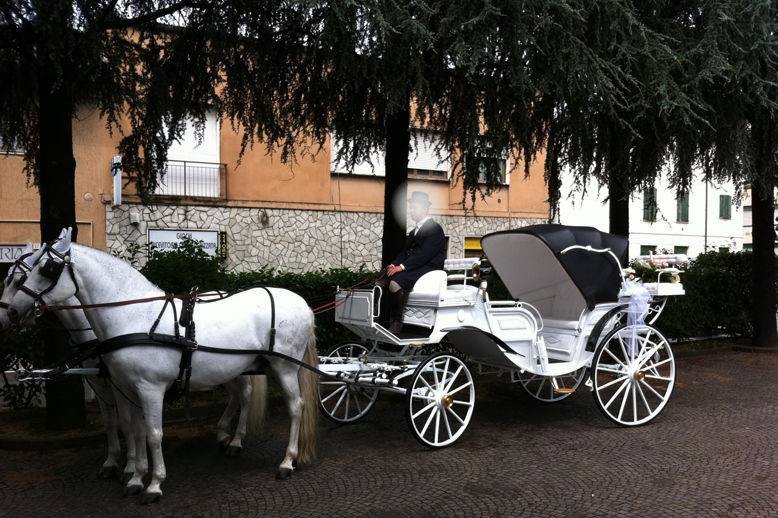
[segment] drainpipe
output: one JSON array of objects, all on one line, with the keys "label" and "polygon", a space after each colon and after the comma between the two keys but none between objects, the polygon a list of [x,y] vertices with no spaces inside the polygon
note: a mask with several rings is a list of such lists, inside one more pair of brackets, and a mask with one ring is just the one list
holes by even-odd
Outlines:
[{"label": "drainpipe", "polygon": [[703,253],[707,252],[708,232],[708,189],[709,183],[707,177],[705,180],[705,207],[704,230],[704,248]]}]

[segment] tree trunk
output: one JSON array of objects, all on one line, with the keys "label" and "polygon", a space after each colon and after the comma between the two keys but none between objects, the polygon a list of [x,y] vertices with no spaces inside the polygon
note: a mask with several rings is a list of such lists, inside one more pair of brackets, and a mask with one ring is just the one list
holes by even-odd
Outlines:
[{"label": "tree trunk", "polygon": [[753,336],[753,345],[760,347],[774,347],[778,344],[776,338],[776,318],[775,265],[776,259],[774,250],[776,233],[775,228],[773,192],[774,182],[771,176],[767,174],[764,180],[752,183],[753,252],[752,257]]},{"label": "tree trunk", "polygon": [[406,237],[406,208],[409,152],[410,140],[410,97],[405,104],[406,109],[388,115],[385,123],[386,139],[385,170],[384,213],[382,246],[382,268],[392,262],[403,249]]},{"label": "tree trunk", "polygon": [[[77,235],[75,204],[75,160],[73,150],[73,134],[72,127],[73,105],[67,80],[54,75],[50,66],[40,76],[39,91],[39,150],[37,159],[39,168],[38,185],[40,197],[40,220],[41,242],[48,242],[56,238],[63,228],[69,227],[73,229],[72,240],[76,241]],[[47,424],[49,428],[59,429],[85,426],[84,388],[79,376],[66,376],[46,383]],[[45,346],[45,359],[49,365],[57,363],[70,354],[66,333],[55,318],[46,318],[43,334]]]},{"label": "tree trunk", "polygon": [[630,193],[623,180],[612,173],[609,179],[609,233],[629,237],[629,209]]}]

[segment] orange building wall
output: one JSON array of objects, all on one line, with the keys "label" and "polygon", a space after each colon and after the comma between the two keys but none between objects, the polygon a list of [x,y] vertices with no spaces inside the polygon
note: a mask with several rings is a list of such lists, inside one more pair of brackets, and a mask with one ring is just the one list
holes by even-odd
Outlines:
[{"label": "orange building wall", "polygon": [[[257,144],[239,160],[240,136],[227,124],[222,124],[220,135],[220,160],[227,164],[227,200],[196,200],[196,204],[383,212],[383,178],[379,176],[331,175],[330,147],[327,143],[315,159],[307,157],[294,164],[283,164],[277,156],[268,156],[263,144]],[[110,161],[116,151],[119,135],[110,136],[97,110],[84,108],[74,121],[74,147],[76,159],[76,205],[80,242],[105,248],[105,202],[110,202],[112,189]],[[543,180],[542,159],[532,165],[530,177],[525,180],[522,167],[513,168],[510,183],[484,200],[477,197],[474,207],[462,210],[462,182],[427,180],[410,180],[407,191],[424,190],[430,194],[433,203],[432,214],[545,218],[548,213],[546,188]],[[37,189],[27,186],[21,155],[0,156],[0,243],[39,242],[39,206]],[[131,189],[125,191],[126,202],[138,202]]]},{"label": "orange building wall", "polygon": [[[115,152],[115,146],[104,127],[97,110],[82,109],[74,121],[74,147],[76,162],[76,216],[79,228],[79,242],[103,248],[105,244],[105,211],[102,201],[102,195],[111,193],[110,161]],[[24,165],[22,155],[0,156],[0,243],[36,243],[40,241],[39,219],[40,213],[38,189],[28,185],[23,170]]]}]

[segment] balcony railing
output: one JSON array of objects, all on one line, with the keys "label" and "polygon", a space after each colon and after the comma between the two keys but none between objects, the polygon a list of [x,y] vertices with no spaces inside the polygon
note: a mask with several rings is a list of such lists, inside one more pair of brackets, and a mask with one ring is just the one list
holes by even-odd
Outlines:
[{"label": "balcony railing", "polygon": [[166,173],[160,180],[154,194],[161,196],[196,197],[201,198],[224,198],[226,194],[226,164],[220,163],[214,163],[171,160],[167,162]]}]

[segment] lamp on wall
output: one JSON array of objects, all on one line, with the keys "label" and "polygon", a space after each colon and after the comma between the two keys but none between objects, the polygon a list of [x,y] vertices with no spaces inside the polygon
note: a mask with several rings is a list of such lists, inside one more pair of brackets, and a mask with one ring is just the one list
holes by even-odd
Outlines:
[{"label": "lamp on wall", "polygon": [[259,220],[263,228],[267,227],[269,224],[269,217],[266,211],[262,209]]}]

